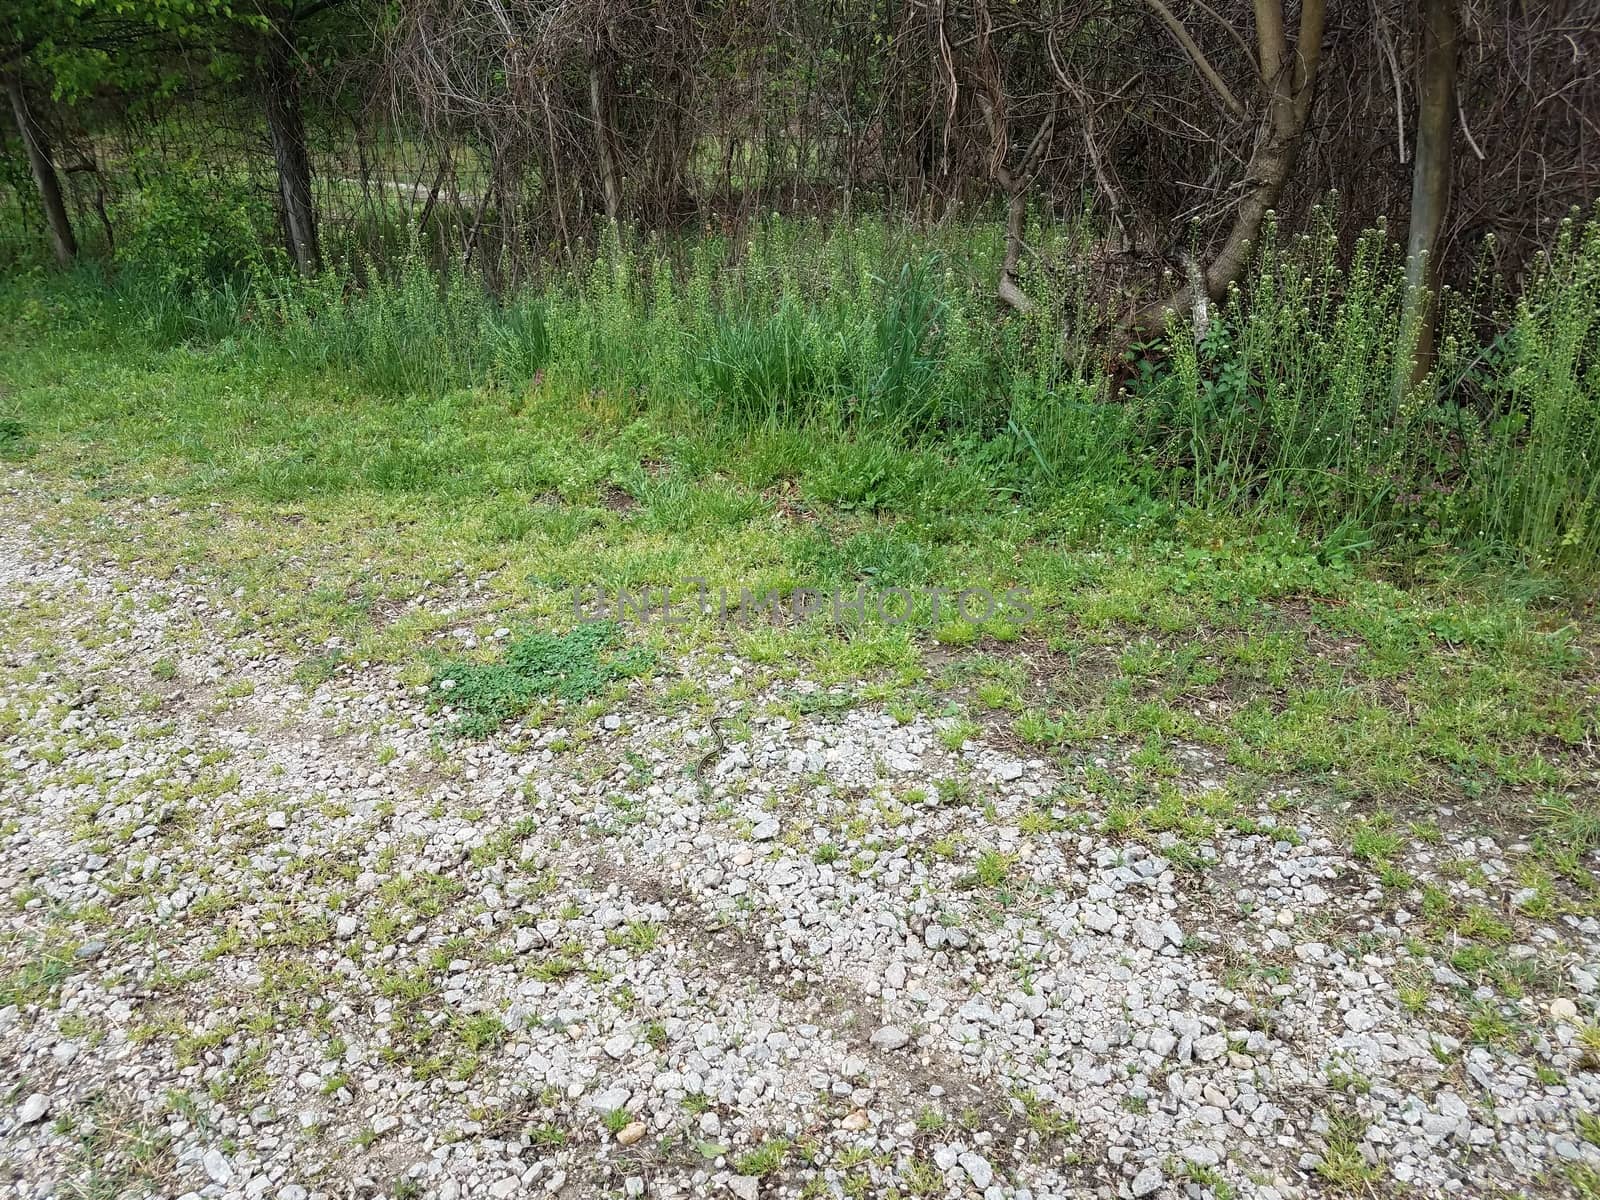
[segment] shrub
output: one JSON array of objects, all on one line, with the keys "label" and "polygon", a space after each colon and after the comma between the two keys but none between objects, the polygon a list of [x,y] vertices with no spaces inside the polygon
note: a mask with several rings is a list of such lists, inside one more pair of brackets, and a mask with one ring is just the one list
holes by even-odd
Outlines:
[{"label": "shrub", "polygon": [[111,219],[119,232],[117,256],[122,271],[144,284],[158,286],[169,293],[193,293],[268,275],[280,265],[281,257],[276,250],[276,220],[270,201],[244,176],[206,177],[193,163],[185,170],[155,173],[117,205]]}]

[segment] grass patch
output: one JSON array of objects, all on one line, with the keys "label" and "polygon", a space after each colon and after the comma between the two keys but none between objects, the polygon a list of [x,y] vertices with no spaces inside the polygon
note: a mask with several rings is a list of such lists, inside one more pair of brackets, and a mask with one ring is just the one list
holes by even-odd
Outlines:
[{"label": "grass patch", "polygon": [[[0,416],[25,430],[31,476],[64,493],[37,537],[91,540],[110,559],[159,581],[203,569],[228,598],[224,634],[293,655],[298,683],[318,688],[378,663],[455,713],[464,734],[481,737],[548,704],[576,705],[583,719],[664,655],[739,654],[781,690],[772,712],[800,720],[879,702],[904,721],[935,715],[943,753],[1000,730],[1040,757],[1079,757],[1108,739],[1132,748],[1128,774],[1089,803],[1041,807],[1027,816],[1029,836],[1056,834],[1096,810],[1108,835],[1169,840],[1186,864],[1219,832],[1290,832],[1297,809],[1329,802],[1348,812],[1351,848],[1393,890],[1408,887],[1409,818],[1443,804],[1533,834],[1550,883],[1546,905],[1585,880],[1600,824],[1587,795],[1600,730],[1593,704],[1597,642],[1582,603],[1585,577],[1439,533],[1432,541],[1332,538],[1286,489],[1312,451],[1275,444],[1272,470],[1246,470],[1240,418],[1213,388],[1196,411],[1156,361],[1124,407],[1065,401],[1083,381],[1032,359],[1040,329],[995,327],[990,296],[980,311],[938,279],[885,266],[893,251],[868,230],[807,242],[766,232],[731,284],[665,272],[660,291],[637,289],[643,260],[614,247],[607,272],[557,285],[550,295],[488,304],[395,278],[334,298],[302,321],[289,294],[181,335],[153,337],[136,307],[117,307],[122,283],[34,276],[0,285],[0,334]],[[942,589],[939,608],[921,597],[908,624],[696,620],[683,627],[571,623],[574,586],[692,596],[691,577],[731,596],[856,587]],[[1216,384],[1228,355],[1249,360],[1234,397],[1248,409],[1284,363],[1240,307],[1232,347],[1204,347],[1199,380]],[[427,602],[471,579],[475,620],[539,630],[478,653],[436,650],[453,618]],[[1298,789],[1272,811],[1231,787],[1198,795],[1181,776],[1183,747],[1198,743],[1232,774]],[[963,588],[1025,589],[1031,612],[1007,624],[956,619]],[[714,330],[795,320],[777,342],[799,365]],[[1298,391],[1299,416],[1270,437],[1323,437]],[[392,373],[372,356],[429,347]],[[150,663],[153,677],[177,685],[180,658]],[[982,886],[1004,888],[1005,864],[984,862]],[[958,371],[925,371],[963,345]],[[745,381],[716,383],[711,354]],[[1331,359],[1295,380],[1335,378]],[[710,695],[682,691],[677,700],[710,709]]]},{"label": "grass patch", "polygon": [[565,634],[532,633],[511,642],[502,660],[486,662],[466,659],[445,659],[434,668],[432,698],[438,706],[447,705],[461,715],[457,728],[467,736],[482,736],[527,712],[540,700],[552,696],[571,703],[586,700],[616,681],[645,674],[654,662],[654,654],[645,647],[616,651],[621,635],[616,625],[596,622],[580,625]]}]

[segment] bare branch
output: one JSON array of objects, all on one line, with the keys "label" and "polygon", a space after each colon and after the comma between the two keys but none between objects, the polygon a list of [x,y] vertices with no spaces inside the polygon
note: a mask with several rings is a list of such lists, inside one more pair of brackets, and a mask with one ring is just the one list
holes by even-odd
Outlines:
[{"label": "bare branch", "polygon": [[1157,14],[1192,61],[1204,79],[1208,82],[1227,108],[1237,116],[1244,116],[1244,107],[1222,79],[1188,31],[1162,0],[1145,0],[1146,4]]}]

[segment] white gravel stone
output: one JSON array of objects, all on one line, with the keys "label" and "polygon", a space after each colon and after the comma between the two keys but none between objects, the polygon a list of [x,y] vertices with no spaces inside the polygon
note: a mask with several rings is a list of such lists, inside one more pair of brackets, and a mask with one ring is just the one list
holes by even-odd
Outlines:
[{"label": "white gravel stone", "polygon": [[870,1043],[880,1049],[892,1051],[900,1049],[908,1045],[911,1040],[909,1033],[895,1026],[882,1026],[871,1035]]},{"label": "white gravel stone", "polygon": [[1162,1171],[1157,1167],[1152,1165],[1144,1168],[1134,1177],[1130,1186],[1131,1195],[1137,1200],[1152,1195],[1160,1189],[1165,1181]]},{"label": "white gravel stone", "polygon": [[973,1151],[968,1151],[959,1155],[957,1161],[973,1185],[980,1190],[986,1189],[993,1180],[993,1170],[991,1164],[981,1155]]},{"label": "white gravel stone", "polygon": [[234,1172],[228,1158],[219,1150],[215,1148],[210,1148],[203,1155],[202,1164],[207,1175],[214,1182],[221,1185],[226,1185],[231,1181]]}]

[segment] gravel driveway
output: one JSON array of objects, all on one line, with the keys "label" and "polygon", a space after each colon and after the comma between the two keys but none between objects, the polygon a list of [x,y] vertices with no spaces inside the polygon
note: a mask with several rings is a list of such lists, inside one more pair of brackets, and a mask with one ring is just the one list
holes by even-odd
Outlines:
[{"label": "gravel driveway", "polygon": [[[1600,925],[1565,908],[1533,913],[1515,839],[1446,832],[1400,850],[1412,889],[1386,890],[1308,800],[1285,786],[1258,792],[1259,828],[1206,839],[1198,860],[1168,835],[1131,838],[1106,832],[1107,799],[1131,748],[1099,743],[1042,761],[997,733],[951,746],[940,717],[903,722],[836,689],[833,700],[734,657],[700,652],[593,718],[579,709],[478,742],[454,736],[425,691],[385,668],[360,668],[312,688],[268,641],[229,636],[230,599],[198,571],[163,582],[36,536],[43,502],[9,498],[0,526],[0,1068],[0,1195],[275,1197],[921,1196],[1060,1197],[1575,1194],[1600,1176],[1600,1030],[1594,1026]],[[1520,989],[1481,985],[1413,941],[1408,898],[1434,890],[1504,926],[1503,964]],[[1193,749],[1169,782],[1174,804],[1198,806],[1233,783],[1228,768]],[[471,628],[470,588],[417,598]],[[671,702],[684,680],[711,693],[713,710]]]}]

